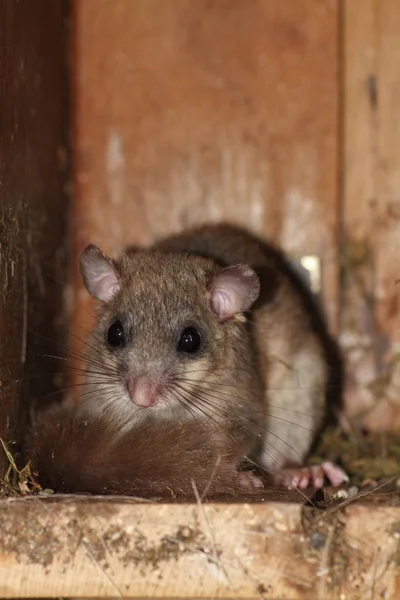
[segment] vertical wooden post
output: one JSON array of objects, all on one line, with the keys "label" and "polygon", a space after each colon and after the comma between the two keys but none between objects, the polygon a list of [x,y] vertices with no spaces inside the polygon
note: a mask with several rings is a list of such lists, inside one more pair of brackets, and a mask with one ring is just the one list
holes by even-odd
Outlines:
[{"label": "vertical wooden post", "polygon": [[[51,376],[42,358],[36,356],[40,345],[39,335],[54,337],[55,320],[60,311],[62,288],[55,282],[63,257],[63,235],[66,212],[65,198],[62,193],[62,174],[65,170],[65,145],[67,98],[66,75],[66,3],[62,0],[42,0],[38,2],[17,2],[0,0],[0,20],[1,26],[0,49],[0,332],[0,437],[5,440],[18,439],[24,425],[29,405],[40,398],[51,385]],[[0,451],[0,473],[4,454]]]},{"label": "vertical wooden post", "polygon": [[350,414],[361,413],[363,425],[376,430],[398,429],[400,425],[400,394],[399,355],[400,332],[399,317],[399,287],[396,282],[400,275],[400,125],[400,73],[398,67],[400,56],[400,5],[394,0],[365,0],[361,11],[357,0],[346,0],[344,15],[344,153],[343,246],[341,250],[343,271],[343,289],[341,339],[346,352],[350,385],[347,401]]}]

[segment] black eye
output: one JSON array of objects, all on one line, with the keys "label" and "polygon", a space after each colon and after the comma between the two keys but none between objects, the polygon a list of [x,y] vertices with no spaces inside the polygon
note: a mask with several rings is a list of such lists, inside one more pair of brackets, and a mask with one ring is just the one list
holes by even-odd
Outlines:
[{"label": "black eye", "polygon": [[201,344],[201,336],[198,330],[192,327],[189,327],[184,329],[180,336],[177,348],[179,352],[191,353],[195,353],[199,351]]},{"label": "black eye", "polygon": [[109,328],[107,334],[107,340],[109,345],[114,348],[121,347],[125,347],[125,336],[123,326],[120,320],[116,320]]}]

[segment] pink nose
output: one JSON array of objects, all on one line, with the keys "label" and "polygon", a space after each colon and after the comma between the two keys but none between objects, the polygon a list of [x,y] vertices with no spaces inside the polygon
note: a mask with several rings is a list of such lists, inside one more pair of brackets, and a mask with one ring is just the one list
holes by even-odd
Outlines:
[{"label": "pink nose", "polygon": [[129,396],[133,403],[139,407],[147,408],[155,405],[157,400],[158,394],[157,388],[155,385],[143,378],[133,378],[128,380],[127,387]]}]

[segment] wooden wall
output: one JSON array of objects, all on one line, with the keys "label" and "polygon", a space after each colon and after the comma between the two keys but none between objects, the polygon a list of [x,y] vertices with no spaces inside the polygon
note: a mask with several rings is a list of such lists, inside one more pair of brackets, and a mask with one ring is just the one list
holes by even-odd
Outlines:
[{"label": "wooden wall", "polygon": [[[37,3],[0,0],[0,21],[1,25],[0,46],[0,437],[4,440],[17,439],[25,422],[28,404],[45,395],[52,383],[45,361],[38,353],[43,353],[43,339],[38,336],[55,337],[55,320],[60,311],[62,288],[55,282],[63,261],[63,235],[66,207],[62,191],[62,173],[65,169],[63,144],[65,140],[67,97],[65,6],[63,1],[43,0]],[[0,450],[0,472],[2,472],[4,453]]]},{"label": "wooden wall", "polygon": [[325,284],[327,309],[333,325],[337,319],[336,251],[338,238],[337,215],[337,134],[338,120],[337,81],[337,41],[338,13],[335,1],[225,0],[87,0],[75,3],[75,194],[76,248],[80,249],[90,240],[113,252],[128,243],[146,243],[194,223],[225,219],[244,224],[257,232],[270,236],[295,255],[315,254],[324,258],[326,271]]},{"label": "wooden wall", "polygon": [[341,220],[343,231],[341,250],[343,282],[342,286],[341,339],[348,360],[349,386],[347,398],[350,414],[363,412],[363,423],[366,427],[383,431],[400,428],[400,320],[399,304],[400,254],[400,6],[396,0],[365,0],[362,12],[356,0],[347,0],[343,17],[343,116],[344,134],[343,161],[344,179]]},{"label": "wooden wall", "polygon": [[90,304],[82,292],[75,256],[90,240],[112,253],[128,243],[146,243],[194,223],[225,219],[243,224],[275,240],[293,256],[316,255],[322,260],[324,304],[332,330],[339,334],[349,365],[348,414],[362,414],[362,424],[379,429],[400,426],[398,359],[398,287],[395,282],[400,277],[399,206],[399,111],[400,9],[396,0],[365,0],[361,11],[357,0],[176,0],[75,0],[74,9],[74,248],[75,324],[85,324]]}]

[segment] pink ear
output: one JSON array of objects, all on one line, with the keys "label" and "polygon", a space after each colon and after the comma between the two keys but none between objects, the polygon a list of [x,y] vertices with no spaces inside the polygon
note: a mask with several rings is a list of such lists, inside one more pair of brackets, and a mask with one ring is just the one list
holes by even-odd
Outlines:
[{"label": "pink ear", "polygon": [[210,301],[211,307],[221,321],[228,319],[237,314],[247,311],[258,297],[260,290],[260,285],[258,277],[254,271],[247,265],[236,265],[224,269],[213,278],[210,289]]},{"label": "pink ear", "polygon": [[84,282],[89,293],[96,299],[105,303],[112,299],[119,289],[120,285],[118,275],[112,262],[96,245],[90,245],[85,248],[80,257],[80,267]]}]

